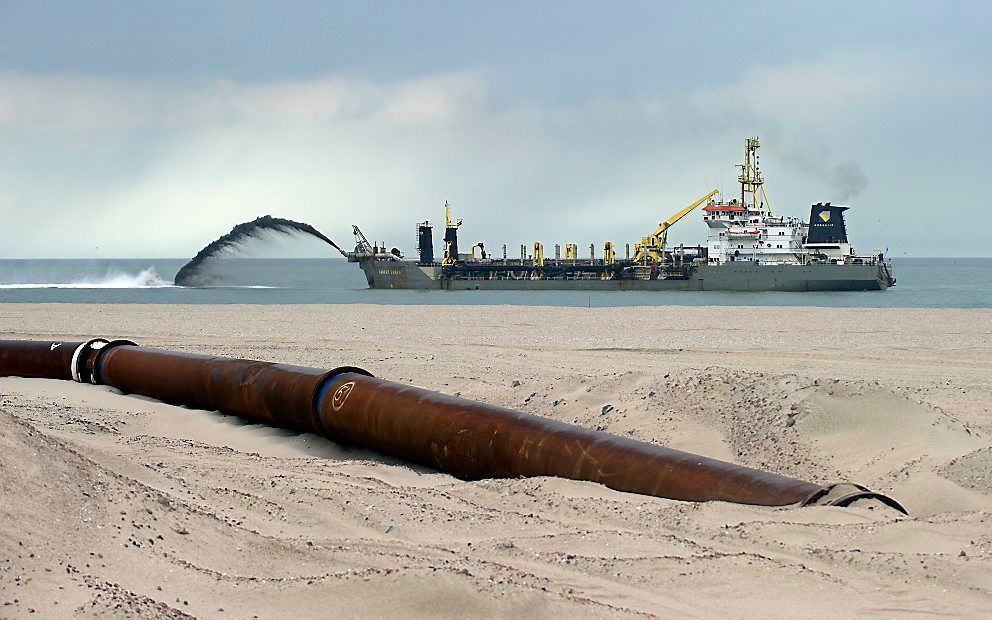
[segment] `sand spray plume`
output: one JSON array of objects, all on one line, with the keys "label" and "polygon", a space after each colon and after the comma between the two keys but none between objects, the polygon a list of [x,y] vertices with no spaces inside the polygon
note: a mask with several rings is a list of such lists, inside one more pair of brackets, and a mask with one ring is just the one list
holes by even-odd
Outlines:
[{"label": "sand spray plume", "polygon": [[312,236],[325,242],[346,256],[345,252],[334,242],[309,224],[265,215],[254,220],[236,225],[231,231],[209,244],[197,253],[195,257],[179,270],[175,278],[175,284],[182,286],[197,286],[203,284],[202,269],[207,260],[229,250],[235,249],[245,242],[266,232],[274,232],[284,234],[300,233]]}]

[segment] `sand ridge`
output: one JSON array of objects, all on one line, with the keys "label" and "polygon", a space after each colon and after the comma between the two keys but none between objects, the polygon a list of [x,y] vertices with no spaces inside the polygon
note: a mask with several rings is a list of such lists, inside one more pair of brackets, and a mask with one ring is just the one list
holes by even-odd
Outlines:
[{"label": "sand ridge", "polygon": [[0,337],[128,336],[146,345],[327,367],[349,362],[381,376],[818,482],[857,481],[898,498],[911,512],[909,519],[887,509],[775,509],[718,503],[693,504],[620,493],[590,483],[544,478],[469,482],[317,437],[240,423],[237,419],[118,394],[110,388],[37,380],[0,378],[0,616],[129,614],[147,616],[449,615],[782,615],[811,616],[921,612],[978,615],[992,607],[992,512],[990,395],[992,320],[985,311],[762,308],[559,309],[506,307],[318,306],[246,307],[0,305]]}]

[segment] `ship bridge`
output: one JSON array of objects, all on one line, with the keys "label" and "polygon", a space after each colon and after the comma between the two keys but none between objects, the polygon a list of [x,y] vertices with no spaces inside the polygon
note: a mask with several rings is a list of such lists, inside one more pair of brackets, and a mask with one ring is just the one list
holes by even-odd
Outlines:
[{"label": "ship bridge", "polygon": [[776,216],[772,213],[764,188],[764,180],[760,170],[757,151],[760,145],[757,138],[748,138],[745,142],[744,163],[740,165],[740,197],[727,201],[710,202],[703,210],[703,219],[709,230],[707,242],[708,255],[707,262],[713,264],[743,260],[769,264],[793,264],[802,262],[808,225],[796,218]]}]

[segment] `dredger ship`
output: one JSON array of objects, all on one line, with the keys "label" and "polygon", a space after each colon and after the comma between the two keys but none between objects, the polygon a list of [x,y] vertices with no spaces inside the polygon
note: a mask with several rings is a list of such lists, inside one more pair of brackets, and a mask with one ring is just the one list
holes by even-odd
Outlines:
[{"label": "dredger ship", "polygon": [[[699,291],[822,291],[884,290],[895,284],[890,261],[880,252],[859,256],[848,241],[844,215],[849,206],[826,203],[812,204],[809,222],[773,213],[765,191],[757,155],[759,138],[747,138],[739,177],[740,195],[728,201],[714,199],[720,193],[716,188],[659,224],[656,230],[633,245],[625,244],[622,257],[612,242],[606,241],[598,257],[596,245],[590,245],[588,255],[580,257],[576,243],[555,244],[553,258],[545,255],[544,244],[521,245],[519,258],[509,258],[504,244],[500,256],[491,256],[483,242],[475,243],[467,253],[460,252],[458,234],[463,221],[452,219],[451,207],[446,201],[442,260],[435,260],[432,224],[428,220],[417,225],[417,259],[405,259],[399,249],[371,243],[355,225],[356,250],[346,253],[350,261],[359,263],[372,289],[504,290],[676,290]],[[668,247],[667,238],[670,228],[701,205],[702,219],[709,231],[706,245]]]}]

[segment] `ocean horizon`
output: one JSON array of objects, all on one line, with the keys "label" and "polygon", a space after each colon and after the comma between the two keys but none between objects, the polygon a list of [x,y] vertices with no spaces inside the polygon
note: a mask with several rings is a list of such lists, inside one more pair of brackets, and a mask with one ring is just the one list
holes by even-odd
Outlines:
[{"label": "ocean horizon", "polygon": [[506,305],[576,307],[648,306],[666,305],[981,308],[992,308],[992,257],[905,257],[892,259],[897,285],[887,291],[825,292],[628,291],[447,291],[370,290],[359,266],[339,258],[247,258],[229,257],[214,259],[208,267],[214,286],[184,287],[174,285],[175,274],[189,259],[146,258],[110,259],[0,259],[0,303],[209,304],[355,304]]}]

